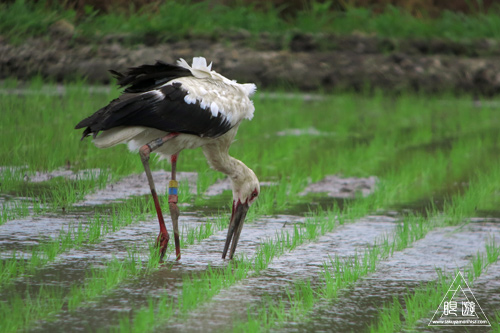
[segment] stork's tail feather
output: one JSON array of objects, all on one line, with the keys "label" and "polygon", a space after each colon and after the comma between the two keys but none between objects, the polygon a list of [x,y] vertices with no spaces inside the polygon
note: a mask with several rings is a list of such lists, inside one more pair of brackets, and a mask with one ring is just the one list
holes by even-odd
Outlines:
[{"label": "stork's tail feather", "polygon": [[114,70],[109,70],[109,71],[116,79],[121,80],[126,76],[124,74]]},{"label": "stork's tail feather", "polygon": [[[99,132],[100,131],[93,131],[90,126],[86,128],[82,134],[80,141],[83,141],[86,137],[91,135],[92,133],[94,140]],[[79,128],[74,128],[76,129],[83,128],[81,127],[77,127]]]},{"label": "stork's tail feather", "polygon": [[88,136],[91,134],[91,130],[90,127],[87,127],[82,134],[82,136],[80,140],[81,141],[82,141]]},{"label": "stork's tail feather", "polygon": [[81,140],[90,135],[93,134],[94,139],[102,128],[95,128],[98,127],[99,123],[100,123],[101,117],[105,111],[105,108],[102,108],[92,115],[84,119],[78,123],[75,127],[75,129],[78,129],[85,128],[84,133],[83,131]]}]

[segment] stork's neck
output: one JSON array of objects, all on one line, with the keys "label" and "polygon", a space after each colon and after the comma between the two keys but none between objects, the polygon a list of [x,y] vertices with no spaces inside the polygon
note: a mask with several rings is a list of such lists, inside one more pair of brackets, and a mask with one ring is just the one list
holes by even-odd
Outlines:
[{"label": "stork's neck", "polygon": [[212,168],[225,174],[235,183],[242,179],[247,178],[251,173],[253,176],[253,171],[246,166],[243,162],[229,155],[228,151],[238,128],[233,128],[223,136],[218,138],[212,142],[203,146],[203,152],[209,164]]},{"label": "stork's neck", "polygon": [[233,200],[235,203],[239,202],[248,204],[249,206],[254,201],[260,191],[260,185],[255,173],[242,162],[232,157],[228,153],[229,147],[233,140],[237,130],[237,128],[233,128],[222,136],[203,146],[203,150],[209,164],[213,168],[227,175],[231,179],[233,194]]},{"label": "stork's neck", "polygon": [[227,175],[230,179],[234,181],[238,179],[242,174],[248,173],[249,168],[245,164],[239,160],[233,157],[228,154],[228,149],[219,149],[224,148],[217,145],[203,145],[203,151],[205,155],[210,166],[214,169]]}]

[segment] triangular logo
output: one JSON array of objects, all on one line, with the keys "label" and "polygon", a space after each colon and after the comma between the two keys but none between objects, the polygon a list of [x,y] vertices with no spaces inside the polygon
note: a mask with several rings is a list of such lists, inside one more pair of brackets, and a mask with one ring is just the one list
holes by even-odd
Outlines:
[{"label": "triangular logo", "polygon": [[428,325],[429,326],[491,326],[491,325],[468,285],[461,272],[458,272],[442,301]]}]

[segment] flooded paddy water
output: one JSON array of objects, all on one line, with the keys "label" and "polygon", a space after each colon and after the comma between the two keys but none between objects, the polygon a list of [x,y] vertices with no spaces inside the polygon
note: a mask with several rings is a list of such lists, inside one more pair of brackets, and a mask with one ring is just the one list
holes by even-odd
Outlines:
[{"label": "flooded paddy water", "polygon": [[[471,289],[492,327],[468,327],[469,332],[498,331],[500,316],[500,223],[499,216],[500,168],[498,137],[500,110],[493,101],[480,104],[462,99],[450,105],[439,100],[427,101],[414,97],[356,97],[352,95],[300,99],[290,95],[256,96],[256,119],[243,124],[230,152],[253,168],[261,180],[262,195],[250,211],[233,262],[221,260],[231,205],[230,181],[208,168],[200,151],[181,153],[179,163],[182,257],[176,262],[170,245],[166,262],[156,265],[153,245],[158,233],[158,224],[138,156],[121,148],[100,151],[88,142],[79,143],[79,133],[72,133],[73,122],[108,99],[114,90],[57,88],[53,94],[38,95],[38,109],[44,102],[54,108],[37,122],[49,120],[61,131],[57,150],[46,148],[55,142],[21,141],[12,155],[2,155],[0,199],[3,214],[0,224],[0,330],[36,332],[154,331],[167,332],[277,331],[282,332],[387,330],[376,328],[387,321],[382,312],[399,300],[401,321],[393,320],[396,331],[464,331],[460,328],[427,326],[445,293],[437,288],[432,292],[437,303],[429,305],[412,323],[406,318],[408,299],[444,276],[454,276],[458,270],[467,276]],[[170,174],[168,162],[154,160],[154,174],[169,232],[171,228],[165,193]],[[17,89],[15,95],[3,95],[25,113],[34,107]],[[51,137],[46,130],[27,123],[39,138]],[[3,130],[9,138],[9,123],[16,123],[16,116],[5,116]],[[325,296],[331,283],[339,285],[335,295]],[[325,272],[334,272],[329,283]]]},{"label": "flooded paddy water", "polygon": [[[286,322],[276,330],[282,332],[325,331],[362,331],[367,325],[375,320],[380,309],[395,296],[402,298],[406,293],[426,282],[436,280],[436,270],[452,272],[456,269],[463,269],[477,252],[484,252],[485,243],[492,237],[500,239],[500,224],[496,220],[476,218],[471,222],[458,227],[445,227],[434,230],[408,248],[395,253],[381,262],[376,271],[341,293],[337,300],[323,300],[317,304],[306,322]],[[230,329],[234,323],[245,318],[249,309],[257,308],[265,297],[283,297],[296,280],[310,281],[311,285],[320,285],[323,264],[333,257],[351,258],[374,245],[376,241],[391,236],[400,220],[395,216],[374,215],[364,217],[347,224],[339,225],[335,230],[278,257],[256,276],[251,276],[222,291],[207,303],[202,304],[181,321],[174,319],[154,331],[179,332],[224,331]],[[97,298],[88,301],[76,311],[63,310],[46,320],[41,320],[30,326],[29,332],[55,332],[107,330],[117,326],[119,319],[147,303],[149,298],[168,297],[177,299],[185,276],[195,276],[205,271],[209,265],[213,268],[222,267],[227,264],[220,257],[226,234],[226,230],[220,230],[198,243],[183,249],[181,261],[175,262],[171,255],[159,269],[145,276],[128,280]],[[69,288],[75,284],[84,283],[89,267],[98,267],[113,259],[124,260],[129,255],[127,249],[136,248],[146,261],[148,246],[157,235],[157,220],[151,215],[147,220],[138,222],[107,235],[97,244],[84,245],[61,254],[51,263],[39,269],[31,276],[21,276],[11,285],[0,292],[0,298],[8,300],[12,293],[22,294],[28,290],[32,292],[43,286]],[[60,229],[67,228],[76,221],[85,222],[78,213],[50,214],[7,221],[0,229],[0,254],[6,259],[14,251],[29,260],[31,248],[58,234]],[[305,216],[276,215],[259,217],[245,226],[238,247],[238,256],[251,258],[261,242],[284,230],[293,231],[295,225],[305,223]],[[143,175],[132,175],[88,195],[74,206],[91,208],[123,200],[135,195],[145,195]],[[500,265],[496,262],[473,285],[484,311],[500,309]],[[329,178],[331,197],[323,196],[322,201],[333,202],[334,193],[346,193],[350,185],[355,188],[361,184],[367,189],[366,180],[346,179],[331,176],[307,187],[311,189],[328,187]],[[185,211],[181,216],[183,229],[193,228],[206,222],[206,217],[194,212]],[[179,178],[187,181],[193,189],[196,185],[196,173],[184,173]],[[166,182],[167,172],[154,172],[159,184]],[[422,327],[427,326],[424,319],[421,323]]]}]

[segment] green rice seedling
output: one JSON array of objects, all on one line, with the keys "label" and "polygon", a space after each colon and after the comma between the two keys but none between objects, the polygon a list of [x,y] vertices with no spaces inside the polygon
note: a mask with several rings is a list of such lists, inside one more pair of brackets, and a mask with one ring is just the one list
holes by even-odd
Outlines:
[{"label": "green rice seedling", "polygon": [[19,183],[24,181],[25,177],[27,176],[26,171],[26,167],[20,166],[9,166],[5,165],[0,168],[0,176],[2,181],[0,185],[1,192],[7,193],[13,188],[15,188]]},{"label": "green rice seedling", "polygon": [[286,307],[282,300],[276,301],[269,299],[263,307],[274,311],[259,312],[257,318],[249,314],[248,322],[242,323],[236,323],[234,329],[240,331],[248,331],[248,325],[255,326],[256,321],[262,323],[267,329],[281,325],[284,321],[301,321],[305,319],[307,314],[320,299],[336,297],[339,289],[344,288],[351,284],[356,282],[360,277],[367,274],[367,269],[368,265],[356,255],[352,260],[341,261],[338,257],[335,259],[331,259],[331,263],[337,270],[333,275],[325,262],[324,281],[328,283],[318,291],[312,288],[309,281],[296,281],[293,286],[294,292],[287,291],[288,304]]},{"label": "green rice seedling", "polygon": [[437,291],[441,291],[446,292],[445,283],[430,282],[416,289],[417,291],[412,298],[410,293],[404,296],[404,306],[400,302],[398,297],[394,296],[393,301],[389,306],[384,306],[382,311],[381,311],[376,325],[372,324],[369,328],[370,332],[386,332],[387,327],[393,327],[397,330],[401,330],[404,324],[413,325],[409,327],[414,327],[418,319],[423,315],[428,315],[428,310],[422,305],[433,306],[441,301],[442,295],[437,298],[436,299]]},{"label": "green rice seedling", "polygon": [[160,266],[160,253],[158,250],[156,242],[152,241],[148,244],[149,253],[148,258],[147,265],[146,267],[147,271],[152,271],[156,269]]},{"label": "green rice seedling", "polygon": [[[150,247],[150,255],[147,261],[140,260],[136,249],[128,250],[128,257],[124,259],[115,259],[103,263],[104,268],[91,268],[88,272],[85,281],[81,284],[76,284],[72,286],[69,292],[65,292],[62,287],[51,287],[50,292],[55,295],[56,300],[45,300],[48,295],[42,288],[38,293],[35,300],[27,294],[24,298],[16,294],[14,298],[8,300],[7,304],[11,303],[21,305],[15,310],[20,312],[20,315],[7,321],[7,327],[28,327],[33,321],[43,318],[47,318],[62,310],[63,304],[68,311],[74,311],[89,301],[99,296],[110,292],[118,285],[127,279],[133,279],[158,268],[159,264],[159,253],[156,247],[151,242]],[[6,307],[0,307],[0,317],[6,317],[3,310],[10,309],[7,305]],[[40,309],[49,305],[49,311],[44,311]]]},{"label": "green rice seedling", "polygon": [[196,185],[197,187],[197,198],[202,198],[204,194],[207,190],[209,186],[213,184],[216,180],[221,179],[222,179],[224,175],[213,170],[212,170],[207,169],[202,172],[198,173],[198,177]]},{"label": "green rice seedling", "polygon": [[485,268],[498,261],[500,254],[500,246],[497,246],[494,238],[490,238],[485,245],[485,253],[478,252],[471,260],[468,266],[464,267],[464,273],[468,280],[471,286],[475,280],[484,272]]},{"label": "green rice seedling", "polygon": [[31,200],[22,200],[18,203],[16,202],[12,208],[8,205],[2,203],[2,214],[0,217],[0,224],[4,223],[9,220],[30,215],[31,211],[35,214],[40,214],[61,209],[65,210],[70,208],[72,204],[83,199],[85,195],[95,191],[95,189],[104,186],[109,176],[109,172],[102,171],[97,175],[89,171],[84,179],[69,180],[58,177],[45,182],[34,184],[28,183],[21,179],[17,179],[17,182],[12,182],[6,189],[7,193],[12,193],[24,197],[29,197]]},{"label": "green rice seedling", "polygon": [[30,206],[29,202],[24,200],[18,201],[12,201],[3,202],[0,214],[0,225],[1,225],[10,220],[27,216],[30,214]]},{"label": "green rice seedling", "polygon": [[475,178],[470,182],[466,192],[460,195],[453,196],[446,204],[444,208],[447,219],[447,223],[451,224],[455,224],[459,223],[468,217],[476,214],[481,211],[487,211],[495,208],[499,201],[496,194],[498,191],[498,182],[500,179],[500,173],[497,169],[499,165],[498,161],[491,162],[491,170],[486,173],[477,173]]},{"label": "green rice seedling", "polygon": [[443,294],[445,294],[452,280],[449,276],[442,276],[436,281],[430,282],[415,289],[413,293],[409,292],[404,297],[404,305],[400,303],[398,298],[394,297],[393,302],[388,305],[384,306],[378,319],[376,324],[372,324],[369,328],[370,332],[386,332],[386,327],[391,327],[393,323],[397,323],[396,330],[400,330],[404,328],[412,329],[422,317],[428,316],[435,308],[436,304],[440,304]]},{"label": "green rice seedling", "polygon": [[219,214],[207,220],[202,224],[193,228],[183,227],[181,229],[181,247],[186,247],[189,245],[193,245],[196,241],[200,242],[205,239],[215,234],[215,232],[223,230],[227,228],[229,216],[223,214]]},{"label": "green rice seedling", "polygon": [[[263,301],[263,305],[255,309],[250,309],[250,307],[247,311],[248,321],[241,325],[238,323],[233,326],[233,331],[238,332],[253,332],[268,331],[272,325],[269,325],[269,317],[273,318],[275,317],[271,314],[275,312],[276,307],[283,304],[283,302],[278,303],[277,305],[273,302],[270,302],[269,297],[265,297]],[[276,312],[281,313],[278,309]],[[271,313],[270,317],[267,313]],[[256,313],[256,315],[253,314]]]},{"label": "green rice seedling", "polygon": [[181,246],[185,246],[192,245],[195,243],[195,238],[196,230],[193,228],[188,229],[185,227],[184,226],[181,230]]},{"label": "green rice seedling", "polygon": [[276,257],[284,253],[284,243],[283,239],[284,235],[289,235],[283,232],[281,234],[277,233],[276,234],[275,240],[271,239],[263,243],[261,243],[253,258],[253,269],[256,275],[257,274],[268,266],[271,261]]},{"label": "green rice seedling", "polygon": [[396,230],[395,241],[392,247],[391,252],[395,251],[399,251],[406,248],[415,241],[420,239],[424,237],[428,232],[435,227],[427,222],[423,217],[417,216],[409,216],[404,219],[402,224],[399,224]]},{"label": "green rice seedling", "polygon": [[[258,312],[258,316],[250,315],[245,323],[239,322],[235,324],[234,329],[246,331],[248,327],[255,326],[257,322],[261,322],[266,329],[278,326],[284,322],[302,320],[315,304],[322,300],[336,298],[340,290],[344,289],[355,283],[361,278],[375,271],[378,263],[396,251],[400,251],[409,246],[415,241],[423,237],[432,228],[422,228],[423,218],[409,215],[391,237],[385,237],[378,241],[364,252],[362,256],[357,253],[351,258],[341,259],[337,256],[324,263],[324,268],[321,274],[322,282],[320,289],[314,289],[306,282],[300,281],[295,282],[297,293],[288,293],[288,306],[284,305],[281,300],[277,302],[273,300],[263,306],[267,309],[279,309],[279,312]],[[392,309],[390,313],[383,316],[393,315],[399,311]],[[354,214],[361,213],[356,208]]]},{"label": "green rice seedling", "polygon": [[[403,325],[410,327],[415,327],[419,319],[424,316],[429,315],[429,311],[435,304],[439,304],[442,299],[442,295],[446,292],[448,286],[451,281],[442,275],[436,282],[431,282],[418,288],[421,292],[415,293],[415,297],[412,297],[412,293],[408,292],[404,297],[404,301],[405,309],[401,308],[400,315],[403,315],[404,321],[400,323],[402,327]],[[423,306],[424,304],[428,307]]]},{"label": "green rice seedling", "polygon": [[181,235],[181,247],[185,247],[185,246],[194,244],[196,241],[199,242],[213,235],[215,232],[221,230],[215,228],[217,227],[208,220],[205,223],[200,225],[193,228],[183,228],[183,232]]},{"label": "green rice seedling", "polygon": [[24,274],[25,266],[19,263],[22,260],[17,253],[18,252],[13,251],[10,258],[6,258],[0,261],[0,285],[3,285],[3,282],[11,279],[11,277],[17,274]]},{"label": "green rice seedling", "polygon": [[310,281],[296,281],[293,286],[294,290],[293,295],[287,290],[286,292],[288,300],[290,304],[290,309],[289,311],[290,317],[293,321],[297,321],[304,320],[304,316],[307,312],[311,310],[315,302],[314,300],[315,296],[313,289],[311,288]]},{"label": "green rice seedling", "polygon": [[56,256],[58,254],[62,253],[66,248],[68,243],[67,239],[72,235],[72,231],[61,231],[58,237],[53,240],[46,243],[41,246],[32,248],[30,259],[26,259],[15,252],[13,252],[12,256],[1,261],[2,269],[2,274],[0,274],[0,288],[10,283],[15,278],[23,274],[32,274],[36,268],[40,267],[53,260]]},{"label": "green rice seedling", "polygon": [[486,259],[488,264],[490,264],[494,263],[498,261],[500,256],[500,247],[496,245],[495,238],[491,237],[493,238],[490,238],[486,245]]},{"label": "green rice seedling", "polygon": [[205,239],[214,234],[214,230],[215,231],[211,222],[207,221],[207,222],[203,224],[199,227],[199,231],[196,238],[198,242],[203,241],[201,240]]},{"label": "green rice seedling", "polygon": [[[293,231],[289,232],[283,230],[273,239],[269,239],[260,244],[252,260],[242,259],[236,262],[234,268],[229,264],[222,270],[216,270],[209,268],[199,277],[194,277],[184,280],[182,288],[182,299],[177,307],[182,314],[192,310],[196,307],[210,299],[219,292],[222,288],[226,288],[243,279],[249,276],[249,274],[256,275],[268,266],[271,261],[285,252],[285,250],[291,251],[297,246],[308,240],[305,235],[305,227],[294,226]],[[151,318],[150,329],[157,326],[163,320],[151,312],[151,307],[139,309],[137,315],[141,318]],[[130,326],[130,318],[126,317],[121,320],[120,328],[125,326],[130,331],[135,331],[134,326]],[[355,271],[359,270],[359,264]],[[140,325],[143,327],[144,323]]]},{"label": "green rice seedling", "polygon": [[248,261],[243,260],[238,262],[230,263],[223,269],[215,269],[208,266],[205,272],[198,277],[185,277],[183,280],[183,285],[178,302],[174,303],[173,299],[166,294],[158,299],[148,299],[148,306],[140,309],[134,313],[134,317],[131,324],[130,318],[124,316],[120,321],[120,330],[124,330],[130,332],[136,332],[145,327],[150,331],[157,327],[160,323],[170,319],[174,312],[177,318],[185,318],[188,313],[220,292],[222,288],[230,286],[246,277],[251,267]]},{"label": "green rice seedling", "polygon": [[[451,184],[469,178],[471,168],[477,169],[477,160],[484,160],[494,146],[495,134],[490,130],[494,113],[487,109],[481,111],[479,117],[472,106],[467,106],[467,97],[458,100],[452,113],[449,107],[440,106],[435,98],[424,100],[406,94],[394,100],[383,96],[355,98],[349,94],[341,94],[332,98],[327,96],[324,101],[306,102],[296,99],[287,100],[279,99],[273,100],[256,97],[255,102],[257,110],[273,109],[273,113],[265,113],[266,117],[256,118],[240,129],[239,140],[232,147],[232,154],[248,161],[263,181],[267,179],[277,182],[278,186],[266,187],[256,205],[258,214],[278,212],[301,200],[296,194],[304,188],[308,180],[317,181],[327,174],[338,173],[357,176],[378,175],[381,181],[372,201],[375,209],[400,202],[417,200]],[[128,154],[124,145],[110,150],[100,150],[92,147],[90,142],[78,143],[78,134],[68,124],[79,119],[83,109],[93,110],[117,94],[116,89],[101,95],[92,94],[81,82],[67,87],[69,94],[63,98],[64,108],[59,97],[39,96],[33,99],[40,111],[35,117],[24,117],[25,121],[32,121],[25,126],[38,138],[49,138],[63,146],[56,151],[48,150],[53,144],[41,141],[19,142],[21,154],[12,158],[14,165],[28,165],[29,170],[45,170],[66,165],[68,159],[76,171],[93,167],[112,171],[107,175],[111,179],[143,170],[139,160],[134,154]],[[183,170],[197,170],[200,174],[199,187],[195,202],[203,199],[200,194],[221,175],[209,169],[200,151],[186,151],[183,160]],[[70,189],[65,184],[52,207],[65,206],[81,197],[85,189]],[[35,107],[32,102],[9,96],[5,103],[11,103],[13,108],[28,112]],[[60,118],[65,120],[64,124],[57,120],[57,134],[35,126],[42,121],[51,122]],[[461,141],[451,147],[439,146],[429,149],[430,144],[444,140]],[[17,120],[14,114],[8,113],[4,117],[7,132]],[[154,160],[154,167],[169,168],[167,162]],[[413,152],[408,164],[401,155],[408,151]],[[97,186],[101,187],[109,181],[99,177]],[[460,137],[465,135],[476,137],[471,143]],[[44,159],[31,159],[32,152],[42,155]],[[40,81],[33,81],[33,89],[40,89]],[[298,129],[299,135],[287,134],[290,129]],[[481,162],[480,168],[487,171],[487,164]],[[388,113],[386,103],[393,103]],[[269,133],[270,137],[260,136],[262,132]],[[304,108],[312,110],[305,115]],[[324,119],[332,119],[331,124]],[[89,189],[97,185],[89,184]],[[267,150],[260,149],[264,144]]]},{"label": "green rice seedling", "polygon": [[491,324],[491,328],[493,332],[500,332],[500,311],[496,311],[494,314],[489,320]]},{"label": "green rice seedling", "polygon": [[92,244],[100,242],[105,235],[111,232],[114,232],[124,227],[137,222],[145,216],[139,213],[143,210],[143,206],[137,203],[137,199],[132,199],[124,205],[118,205],[118,211],[115,205],[112,209],[113,213],[110,218],[97,213],[88,219],[86,224],[79,223],[77,226],[69,226],[66,230],[61,229],[58,236],[32,248],[29,260],[18,256],[14,253],[12,257],[6,259],[1,262],[4,268],[10,267],[0,274],[0,286],[4,286],[17,277],[23,274],[32,274],[38,268],[43,266],[52,261],[60,254],[72,248],[77,248],[85,244]]},{"label": "green rice seedling", "polygon": [[48,287],[41,287],[35,295],[32,295],[29,290],[23,295],[16,293],[8,302],[6,301],[0,302],[0,330],[3,332],[16,332],[27,327],[37,319],[50,316],[52,313],[60,311],[63,307],[65,302],[61,290],[54,290]]},{"label": "green rice seedling", "polygon": [[[191,203],[192,199],[193,199],[193,195],[190,190],[189,184],[187,180],[185,180],[179,182],[179,189],[180,193],[182,193],[181,197],[182,197],[179,202],[184,203]],[[164,195],[168,198],[168,194]]]},{"label": "green rice seedling", "polygon": [[149,298],[147,307],[136,313],[133,319],[133,323],[128,317],[122,317],[119,323],[119,327],[111,331],[125,332],[127,333],[136,332],[146,332],[151,331],[151,327],[154,322],[154,317],[157,316],[166,320],[170,319],[175,313],[174,303],[173,303],[171,298],[166,297],[162,297],[157,299]]},{"label": "green rice seedling", "polygon": [[[391,249],[399,250],[410,244],[414,241],[424,236],[426,229],[422,228],[421,220],[408,218],[409,221],[399,229],[394,238],[393,243],[389,245],[387,239],[383,242],[385,250],[381,250],[380,246],[375,246],[365,253],[362,260],[356,255],[352,262],[342,263],[342,280],[334,279],[332,274],[326,276],[324,281],[336,281],[338,287],[334,289],[331,288],[324,291],[330,295],[336,294],[336,290],[356,281],[362,276],[374,271],[377,262],[391,253]],[[253,260],[252,271],[256,274],[266,267],[273,258],[280,255],[285,249],[292,250],[297,246],[307,240],[312,240],[316,238],[320,230],[326,232],[327,228],[317,228],[318,232],[307,232],[308,227],[304,226],[301,227],[295,226],[290,233],[283,231],[276,236],[276,241],[269,240],[261,245],[257,251]],[[353,208],[350,212],[351,216],[357,216],[362,213],[366,206],[362,205],[363,209],[359,208]],[[192,291],[186,292],[186,297],[185,304],[191,304],[191,295],[197,293]],[[323,222],[331,227],[329,229],[333,227],[332,222]],[[220,279],[220,275],[214,275],[216,280]],[[333,264],[334,267],[340,267],[337,260],[337,264]],[[185,288],[188,288],[188,285],[183,285],[183,293]],[[334,215],[329,212],[328,216]],[[333,218],[326,221],[335,220]],[[190,308],[192,305],[186,305]]]},{"label": "green rice seedling", "polygon": [[393,302],[391,308],[385,308],[379,313],[380,321],[377,327],[370,326],[369,331],[373,333],[376,332],[395,332],[401,329],[401,321],[400,317],[402,309],[402,307],[397,297],[393,295]]},{"label": "green rice seedling", "polygon": [[256,214],[271,214],[284,211],[287,208],[301,201],[303,199],[298,194],[304,189],[307,184],[307,176],[292,173],[288,176],[284,176],[278,181],[276,185],[266,187],[264,191],[263,190],[256,204],[257,207],[255,211]]},{"label": "green rice seedling", "polygon": [[485,257],[481,253],[477,253],[473,258],[471,261],[470,266],[465,268],[464,272],[467,277],[469,282],[471,283],[480,276],[484,267],[487,262],[484,261]]},{"label": "green rice seedling", "polygon": [[87,301],[104,294],[112,290],[126,279],[131,279],[141,274],[144,270],[144,264],[137,258],[137,254],[133,251],[129,251],[129,256],[125,260],[121,259],[120,260],[114,259],[105,264],[105,269],[91,269],[83,285],[84,286],[73,286],[67,297],[68,301],[67,305],[69,311],[73,311],[85,301]]},{"label": "green rice seedling", "polygon": [[[129,252],[129,258],[122,260],[115,259],[105,264],[105,268],[99,269],[91,269],[84,283],[74,285],[67,294],[62,287],[41,288],[37,292],[35,297],[28,293],[23,296],[16,294],[11,298],[7,300],[0,305],[0,317],[6,329],[1,331],[9,331],[13,328],[19,329],[28,327],[38,319],[47,318],[62,310],[65,305],[69,311],[74,311],[85,302],[90,300],[111,290],[124,280],[132,278],[136,276],[142,272],[142,264],[138,261],[134,252]],[[16,310],[16,315],[12,316],[7,313]]]}]

